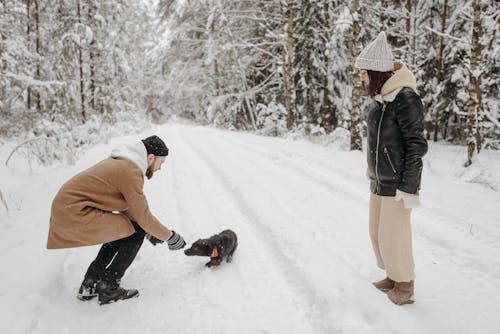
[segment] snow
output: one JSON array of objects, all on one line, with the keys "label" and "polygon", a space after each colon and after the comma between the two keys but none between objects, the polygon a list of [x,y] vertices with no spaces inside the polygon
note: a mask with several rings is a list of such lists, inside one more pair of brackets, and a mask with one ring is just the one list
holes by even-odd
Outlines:
[{"label": "snow", "polygon": [[64,85],[64,82],[58,81],[45,81],[37,80],[29,76],[19,74],[7,73],[5,77],[9,77],[21,82],[27,86],[32,87],[44,87],[48,89],[52,89],[53,87],[51,86],[59,86]]},{"label": "snow", "polygon": [[[369,239],[367,217],[369,193],[364,153],[344,151],[339,145],[320,145],[301,139],[274,138],[177,123],[169,123],[136,135],[115,138],[82,154],[73,166],[62,164],[30,170],[22,158],[13,159],[6,168],[3,161],[15,144],[7,142],[0,146],[1,168],[0,201],[0,323],[1,333],[198,333],[455,333],[494,333],[498,331],[497,313],[500,308],[500,224],[498,217],[500,166],[500,151],[483,151],[470,169],[464,171],[465,147],[431,143],[425,160],[421,198],[422,206],[413,212],[414,251],[416,266],[416,304],[396,307],[369,283],[385,276],[376,266]],[[205,268],[206,258],[187,257],[180,251],[169,251],[165,244],[153,247],[147,240],[122,281],[122,286],[140,290],[139,298],[100,307],[96,301],[82,302],[74,298],[85,272],[100,246],[50,251],[45,249],[51,201],[60,186],[73,175],[106,157],[114,146],[157,133],[168,144],[171,153],[163,167],[144,187],[152,212],[166,225],[181,234],[189,244],[201,237],[208,237],[230,227],[238,234],[239,245],[232,262],[213,269]]]}]

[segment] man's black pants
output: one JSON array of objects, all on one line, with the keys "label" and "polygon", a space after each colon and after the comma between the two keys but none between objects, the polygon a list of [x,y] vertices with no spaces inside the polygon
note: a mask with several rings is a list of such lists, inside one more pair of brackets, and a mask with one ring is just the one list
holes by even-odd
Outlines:
[{"label": "man's black pants", "polygon": [[102,280],[114,285],[118,285],[126,270],[131,264],[135,258],[144,240],[145,232],[136,222],[132,222],[136,232],[128,237],[103,244],[95,260],[90,265],[85,275],[85,279]]}]

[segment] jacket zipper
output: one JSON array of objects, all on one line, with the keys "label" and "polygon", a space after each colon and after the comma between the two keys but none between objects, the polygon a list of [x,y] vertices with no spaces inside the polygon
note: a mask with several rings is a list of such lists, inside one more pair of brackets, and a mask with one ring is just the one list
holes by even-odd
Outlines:
[{"label": "jacket zipper", "polygon": [[384,153],[385,153],[387,157],[394,174],[398,174],[397,173],[391,159],[386,146],[385,148],[384,146]]},{"label": "jacket zipper", "polygon": [[385,111],[386,107],[386,104],[384,100],[383,104],[382,113],[379,122],[378,126],[377,139],[376,149],[375,166],[375,174],[377,181],[377,192],[380,192],[380,180],[378,172],[379,154],[380,133],[381,129],[381,125]]}]

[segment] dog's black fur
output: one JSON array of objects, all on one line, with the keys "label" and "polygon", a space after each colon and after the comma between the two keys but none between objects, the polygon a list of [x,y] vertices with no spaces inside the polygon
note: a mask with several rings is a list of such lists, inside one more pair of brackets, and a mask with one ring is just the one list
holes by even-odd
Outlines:
[{"label": "dog's black fur", "polygon": [[[211,260],[205,265],[209,267],[216,266],[219,266],[225,256],[227,263],[231,262],[233,254],[236,249],[238,244],[237,239],[237,235],[231,230],[225,230],[220,233],[213,236],[207,239],[199,239],[192,244],[190,248],[183,252],[188,256],[210,256]],[[211,257],[214,250],[215,247],[218,253],[216,257]]]}]

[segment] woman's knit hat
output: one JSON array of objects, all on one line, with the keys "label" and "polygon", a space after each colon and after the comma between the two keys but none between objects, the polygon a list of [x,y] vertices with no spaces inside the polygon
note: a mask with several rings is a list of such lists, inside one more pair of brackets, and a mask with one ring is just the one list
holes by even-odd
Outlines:
[{"label": "woman's knit hat", "polygon": [[358,57],[355,62],[355,68],[382,72],[388,72],[394,70],[393,64],[394,62],[394,58],[391,50],[387,42],[386,34],[382,30],[379,34],[376,39],[366,46],[362,51]]},{"label": "woman's knit hat", "polygon": [[142,141],[146,148],[147,154],[152,154],[156,156],[167,156],[169,152],[168,148],[163,141],[158,136],[154,135],[141,140]]}]

